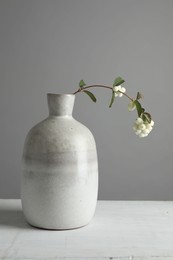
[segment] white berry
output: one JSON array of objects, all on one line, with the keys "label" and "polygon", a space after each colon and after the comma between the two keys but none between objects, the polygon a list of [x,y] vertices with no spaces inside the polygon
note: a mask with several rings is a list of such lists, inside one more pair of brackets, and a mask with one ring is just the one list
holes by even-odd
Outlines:
[{"label": "white berry", "polygon": [[143,123],[143,122],[142,118],[138,117],[136,120],[136,124],[139,125],[142,123]]},{"label": "white berry", "polygon": [[154,122],[155,121],[151,120],[150,124],[153,128],[154,124]]},{"label": "white berry", "polygon": [[127,90],[123,87],[121,87],[121,92],[125,93],[126,91]]}]

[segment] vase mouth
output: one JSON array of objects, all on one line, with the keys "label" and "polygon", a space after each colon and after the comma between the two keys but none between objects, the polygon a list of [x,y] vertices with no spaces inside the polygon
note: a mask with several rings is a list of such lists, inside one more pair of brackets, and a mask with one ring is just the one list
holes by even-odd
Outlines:
[{"label": "vase mouth", "polygon": [[74,96],[74,94],[58,93],[47,93],[47,96]]}]

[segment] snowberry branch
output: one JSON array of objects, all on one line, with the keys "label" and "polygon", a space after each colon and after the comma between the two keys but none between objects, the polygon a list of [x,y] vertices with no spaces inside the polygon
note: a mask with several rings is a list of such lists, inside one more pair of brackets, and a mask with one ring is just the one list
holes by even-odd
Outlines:
[{"label": "snowberry branch", "polygon": [[[96,88],[106,88],[112,90],[112,87],[104,85],[96,84],[92,85],[89,85],[85,87],[81,88],[80,88],[72,94],[76,94],[85,90],[86,89],[98,87]],[[125,93],[124,93],[119,90],[119,92],[123,94],[125,96],[132,101],[134,101],[134,99],[130,97],[130,96]]]},{"label": "snowberry branch", "polygon": [[136,134],[140,137],[144,137],[148,135],[151,131],[154,125],[154,121],[152,120],[151,115],[147,112],[146,112],[139,101],[143,96],[138,91],[135,99],[131,98],[128,94],[125,93],[126,89],[120,85],[125,82],[121,77],[117,77],[114,81],[112,86],[103,85],[97,84],[90,85],[86,85],[84,81],[82,79],[79,83],[79,88],[73,93],[74,95],[81,92],[86,93],[92,100],[92,101],[96,102],[97,100],[95,96],[92,92],[88,91],[88,89],[95,88],[105,88],[111,90],[112,94],[110,103],[109,107],[111,107],[114,102],[116,97],[120,97],[125,96],[131,101],[128,105],[128,110],[130,111],[137,110],[138,116],[133,126],[133,128]]}]

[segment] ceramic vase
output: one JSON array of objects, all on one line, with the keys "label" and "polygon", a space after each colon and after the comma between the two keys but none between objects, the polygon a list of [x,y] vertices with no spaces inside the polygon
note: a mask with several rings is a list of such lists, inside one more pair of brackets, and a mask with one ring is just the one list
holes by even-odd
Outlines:
[{"label": "ceramic vase", "polygon": [[75,95],[67,94],[47,94],[49,112],[49,116],[31,129],[28,134],[25,141],[22,162],[21,191],[22,209],[27,222],[36,227],[47,229],[58,229],[62,230],[78,228],[87,225],[93,217],[96,206],[98,190],[98,167],[96,147],[94,137],[88,128],[73,118],[72,113],[75,99]]}]

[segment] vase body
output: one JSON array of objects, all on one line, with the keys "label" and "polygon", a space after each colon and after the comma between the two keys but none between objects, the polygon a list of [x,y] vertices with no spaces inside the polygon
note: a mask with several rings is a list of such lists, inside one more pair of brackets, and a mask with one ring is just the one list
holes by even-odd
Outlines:
[{"label": "vase body", "polygon": [[98,167],[96,146],[94,138],[91,132],[82,124],[77,121],[72,117],[72,113],[75,95],[55,94],[48,94],[49,115],[46,119],[39,123],[30,130],[25,141],[22,162],[21,191],[22,208],[26,219],[31,225],[42,228],[49,229],[71,229],[81,227],[87,225],[93,217],[96,207],[98,188]]}]

